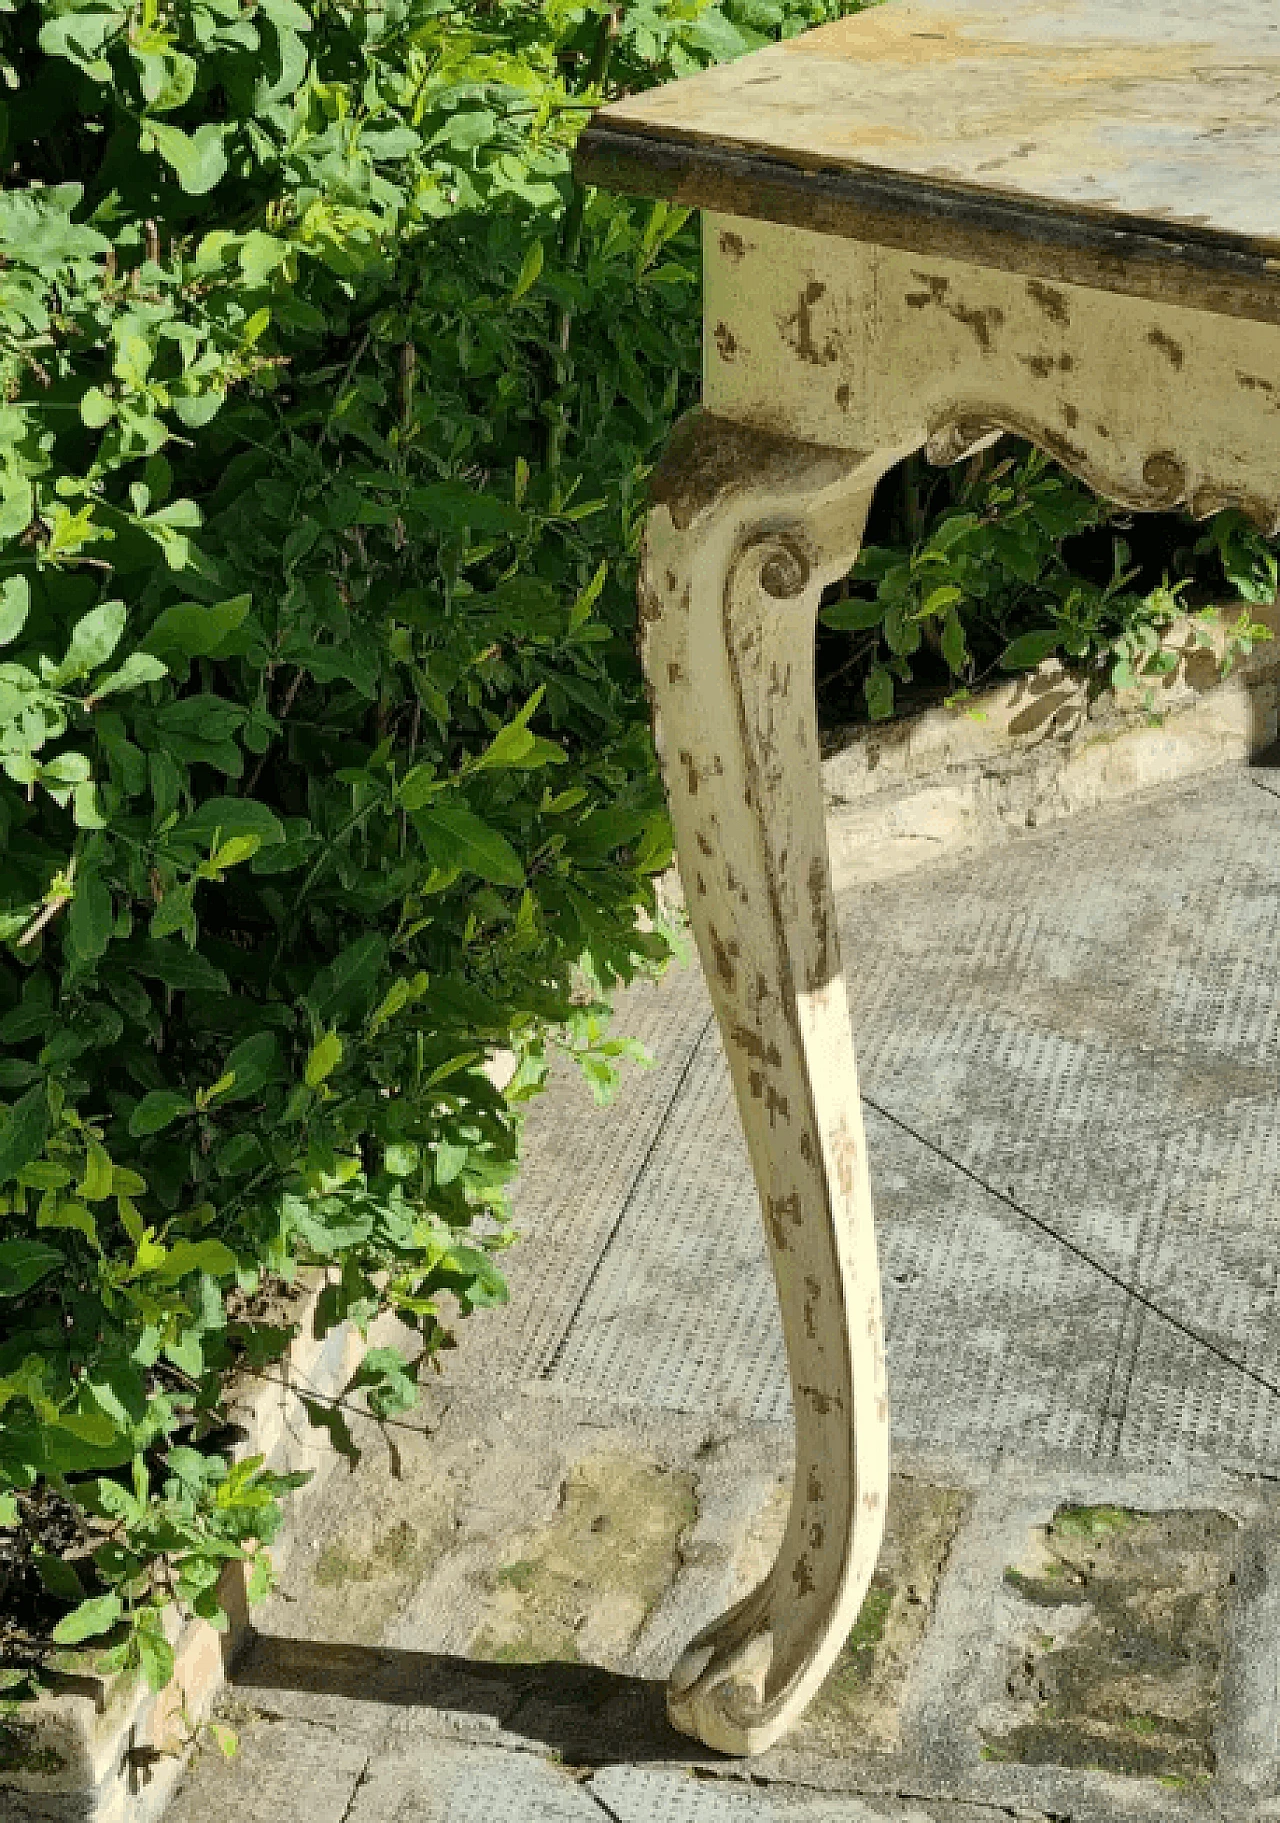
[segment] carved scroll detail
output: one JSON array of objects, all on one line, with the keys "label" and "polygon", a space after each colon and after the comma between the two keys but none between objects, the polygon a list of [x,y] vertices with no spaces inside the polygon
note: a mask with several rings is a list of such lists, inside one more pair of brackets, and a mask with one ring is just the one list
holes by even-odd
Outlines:
[{"label": "carved scroll detail", "polygon": [[796,1468],[790,1518],[777,1561],[759,1587],[694,1641],[673,1672],[668,1700],[674,1724],[723,1752],[761,1752],[795,1720],[834,1661],[862,1603],[880,1545],[887,1492],[887,1419],[877,1266],[861,1112],[829,882],[814,703],[813,624],[823,588],[848,570],[856,555],[877,465],[863,457],[776,440],[696,412],[680,426],[655,484],[642,573],[643,653],[689,909],[723,1036],[754,1172],[779,1296],[796,1416]]},{"label": "carved scroll detail", "polygon": [[1202,520],[1231,507],[1240,511],[1267,536],[1280,534],[1280,474],[1276,499],[1268,499],[1192,474],[1176,452],[1160,448],[1141,458],[1140,478],[1134,472],[1138,462],[1118,449],[1112,461],[1105,460],[1050,426],[1007,406],[968,404],[932,422],[925,450],[930,461],[944,466],[963,460],[1007,433],[1021,437],[1044,450],[1097,494],[1137,512],[1171,511],[1185,505],[1193,516]]}]

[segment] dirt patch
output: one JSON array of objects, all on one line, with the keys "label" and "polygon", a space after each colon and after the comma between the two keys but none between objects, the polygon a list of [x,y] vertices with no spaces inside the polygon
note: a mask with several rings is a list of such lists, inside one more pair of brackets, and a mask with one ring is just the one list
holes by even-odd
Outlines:
[{"label": "dirt patch", "polygon": [[930,1620],[939,1577],[969,1502],[963,1493],[903,1477],[891,1480],[885,1539],[879,1562],[856,1623],[831,1674],[788,1743],[798,1751],[843,1758],[858,1752],[889,1752],[899,1745],[901,1694]]},{"label": "dirt patch", "polygon": [[562,1484],[560,1510],[553,1522],[489,1577],[484,1617],[468,1649],[471,1657],[511,1663],[584,1660],[612,1667],[625,1657],[653,1607],[672,1584],[679,1566],[679,1542],[696,1518],[693,1477],[628,1457],[602,1456],[578,1463]]},{"label": "dirt patch", "polygon": [[1215,1512],[1138,1513],[1115,1507],[1062,1508],[1049,1525],[1033,1532],[1022,1562],[1007,1569],[1005,1581],[1026,1611],[1020,1642],[1008,1652],[1004,1707],[1011,1724],[985,1734],[986,1758],[1083,1768],[1156,1779],[1172,1787],[1198,1785],[1214,1771],[1213,1732],[1219,1697],[1226,1603],[1232,1576],[1236,1522]]}]

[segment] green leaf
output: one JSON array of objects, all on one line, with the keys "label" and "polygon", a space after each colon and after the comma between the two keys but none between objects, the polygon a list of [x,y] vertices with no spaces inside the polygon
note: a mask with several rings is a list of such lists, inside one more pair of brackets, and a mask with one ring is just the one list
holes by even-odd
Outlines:
[{"label": "green leaf", "polygon": [[206,122],[191,137],[175,127],[149,117],[144,120],[144,148],[148,136],[155,148],[175,172],[182,189],[189,194],[204,195],[215,186],[226,172],[225,128],[213,122]]},{"label": "green leaf", "polygon": [[410,508],[444,531],[458,530],[465,527],[488,534],[514,533],[523,530],[526,523],[525,515],[519,508],[495,495],[482,492],[457,482],[443,482],[408,490],[407,501]]},{"label": "green leaf", "polygon": [[54,1554],[36,1550],[32,1555],[32,1560],[42,1583],[49,1592],[60,1599],[77,1603],[84,1601],[84,1589],[73,1566]]},{"label": "green leaf", "polygon": [[946,553],[979,527],[979,521],[976,515],[970,512],[963,512],[949,516],[936,527],[929,539],[929,550]]},{"label": "green leaf", "polygon": [[162,1631],[157,1617],[156,1626],[139,1627],[137,1635],[140,1668],[149,1687],[154,1692],[162,1691],[174,1676],[175,1662],[174,1649]]},{"label": "green leaf", "polygon": [[53,1271],[66,1267],[66,1258],[61,1252],[41,1242],[30,1240],[0,1241],[0,1297],[16,1297],[24,1294]]},{"label": "green leaf", "polygon": [[516,284],[511,295],[512,302],[517,302],[529,292],[541,274],[543,269],[545,258],[545,249],[541,239],[535,239],[530,245],[524,257]]},{"label": "green leaf", "polygon": [[96,1220],[91,1211],[82,1204],[74,1201],[50,1203],[44,1198],[37,1216],[37,1228],[74,1230],[81,1232],[98,1253],[102,1251],[97,1229]]},{"label": "green leaf", "polygon": [[114,912],[111,892],[98,875],[90,873],[79,877],[68,914],[68,937],[73,960],[77,965],[84,965],[97,960],[107,949],[114,924]]},{"label": "green leaf", "polygon": [[256,1605],[266,1598],[274,1586],[274,1576],[270,1559],[265,1551],[259,1550],[254,1556],[247,1588],[247,1599],[250,1605]]},{"label": "green leaf", "polygon": [[170,888],[153,912],[149,924],[149,934],[152,939],[159,940],[176,933],[185,933],[194,944],[196,932],[193,904],[196,881],[189,880]]},{"label": "green leaf", "polygon": [[304,1079],[307,1087],[314,1089],[320,1086],[331,1074],[341,1060],[343,1053],[343,1043],[337,1032],[329,1032],[310,1051],[305,1068]]},{"label": "green leaf", "polygon": [[941,648],[943,657],[953,675],[960,675],[969,659],[963,626],[954,608],[947,613],[942,633]]},{"label": "green leaf", "polygon": [[95,608],[76,623],[67,652],[55,675],[56,684],[61,685],[86,675],[106,662],[112,655],[123,633],[127,617],[124,604],[119,601],[110,601]]},{"label": "green leaf", "polygon": [[1007,670],[1017,670],[1033,668],[1041,663],[1055,651],[1061,642],[1061,635],[1058,631],[1045,629],[1023,634],[1006,646],[999,659],[1000,668]]},{"label": "green leaf", "polygon": [[607,559],[601,561],[590,581],[577,597],[570,612],[569,623],[570,630],[576,630],[588,620],[595,604],[602,592],[609,573],[609,563]]},{"label": "green leaf", "polygon": [[522,766],[537,744],[537,739],[527,727],[512,723],[502,728],[495,736],[487,749],[472,762],[472,770],[515,768]]},{"label": "green leaf", "polygon": [[33,490],[30,481],[14,473],[0,471],[0,542],[21,536],[31,524],[33,504]]},{"label": "green leaf", "polygon": [[143,643],[144,649],[157,655],[173,667],[198,656],[216,656],[225,642],[241,627],[249,612],[252,598],[247,593],[213,604],[185,601],[171,605],[157,617]]},{"label": "green leaf", "polygon": [[94,681],[90,701],[95,703],[108,696],[159,680],[167,675],[167,668],[161,660],[153,655],[139,651],[129,655],[121,667]]},{"label": "green leaf", "polygon": [[940,615],[963,599],[963,591],[954,584],[945,584],[935,588],[927,594],[922,604],[921,611],[924,615],[936,616]]},{"label": "green leaf", "polygon": [[117,1439],[119,1428],[114,1420],[105,1414],[83,1413],[62,1413],[53,1421],[57,1428],[65,1431],[82,1442],[101,1448],[111,1446]]},{"label": "green leaf", "polygon": [[237,1266],[237,1256],[223,1243],[214,1238],[200,1241],[179,1240],[170,1248],[165,1259],[152,1275],[160,1283],[175,1284],[193,1272],[199,1271],[215,1278],[225,1278],[235,1273]]},{"label": "green leaf", "polygon": [[893,676],[885,666],[877,665],[870,672],[864,682],[864,692],[870,717],[874,720],[888,719],[893,714],[894,694]]},{"label": "green leaf", "polygon": [[95,386],[87,389],[80,400],[80,413],[82,421],[88,429],[100,429],[106,426],[115,415],[116,408],[114,403],[101,388]]},{"label": "green leaf", "polygon": [[72,819],[79,829],[97,829],[105,827],[106,822],[99,799],[97,786],[92,781],[75,785],[72,792]]},{"label": "green leaf", "polygon": [[129,1118],[129,1131],[132,1136],[139,1137],[162,1131],[176,1120],[193,1111],[193,1104],[187,1096],[174,1091],[158,1090],[148,1092],[135,1107]]},{"label": "green leaf", "polygon": [[401,781],[397,791],[397,799],[405,811],[415,811],[422,808],[445,787],[446,782],[437,779],[434,767],[429,764],[421,764],[410,769]]},{"label": "green leaf", "polygon": [[21,576],[9,576],[0,586],[0,646],[8,645],[14,641],[22,630],[28,616],[30,604],[30,591],[27,579]]},{"label": "green leaf", "polygon": [[272,1032],[262,1032],[245,1039],[230,1051],[223,1066],[223,1073],[233,1076],[233,1082],[219,1097],[220,1103],[253,1098],[269,1082],[280,1079],[283,1074],[278,1041]]},{"label": "green leaf", "polygon": [[119,952],[122,964],[145,976],[159,980],[168,987],[178,990],[226,993],[230,987],[226,975],[199,954],[192,951],[184,944],[167,940],[138,943],[122,946]]},{"label": "green leaf", "polygon": [[835,630],[848,631],[866,631],[880,625],[885,615],[885,604],[881,599],[864,600],[848,598],[821,610],[819,618],[824,625]]},{"label": "green leaf", "polygon": [[109,1632],[121,1618],[123,1607],[120,1596],[113,1591],[82,1603],[52,1629],[50,1637],[58,1644],[73,1645]]},{"label": "green leaf", "polygon": [[415,813],[413,820],[430,857],[440,866],[457,868],[498,885],[522,886],[525,879],[524,868],[517,853],[508,840],[469,810],[459,805],[437,805]]},{"label": "green leaf", "polygon": [[170,843],[192,844],[204,853],[215,840],[221,843],[231,838],[255,837],[260,845],[278,844],[285,840],[285,830],[277,814],[266,805],[254,799],[219,796],[207,799],[190,815],[183,819],[168,836]]},{"label": "green leaf", "polygon": [[32,1088],[4,1113],[0,1127],[0,1185],[11,1182],[23,1168],[42,1151],[49,1128],[48,1096],[43,1083]]}]

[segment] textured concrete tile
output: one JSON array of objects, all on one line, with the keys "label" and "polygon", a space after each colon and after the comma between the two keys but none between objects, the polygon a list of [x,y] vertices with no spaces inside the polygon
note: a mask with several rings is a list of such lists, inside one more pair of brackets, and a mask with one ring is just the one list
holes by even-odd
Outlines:
[{"label": "textured concrete tile", "polygon": [[[1091,1449],[1110,1385],[1110,1355],[1118,1341],[1125,1302],[1063,1251],[1050,1248],[1010,1211],[872,1113],[867,1132],[877,1199],[887,1322],[890,1395],[895,1433],[902,1441]],[[655,1157],[547,1379],[567,1391],[602,1392],[636,1404],[780,1421],[790,1417],[789,1390],[774,1291],[743,1142],[722,1057],[708,1039],[693,1078],[669,1122],[661,1155]]]},{"label": "textured concrete tile", "polygon": [[602,1823],[599,1808],[571,1776],[536,1755],[499,1750],[465,1749],[428,1741],[414,1748],[379,1756],[359,1788],[345,1823]]},{"label": "textured concrete tile", "polygon": [[692,1777],[686,1772],[660,1772],[638,1767],[611,1767],[592,1777],[588,1789],[600,1800],[611,1823],[1007,1823],[1010,1815],[975,1805],[926,1804],[889,1798],[863,1799],[847,1796],[835,1801],[783,1786],[755,1787],[725,1779]]},{"label": "textured concrete tile", "polygon": [[[883,1264],[892,1416],[899,1441],[973,1451],[1075,1452],[1153,1468],[1183,1456],[1259,1467],[1280,1452],[1280,1401],[1221,1367],[1069,1250],[1080,1249],[1280,1380],[1271,1220],[1280,1148],[1280,806],[1241,773],[1227,771],[1193,788],[1083,818],[1010,847],[848,894],[840,909],[864,1091]],[[676,1410],[788,1417],[785,1363],[753,1188],[716,1034],[707,1033],[572,1324],[544,1370],[551,1385]],[[992,1194],[1010,1196],[1063,1237],[1064,1247]]]},{"label": "textured concrete tile", "polygon": [[714,1781],[695,1778],[685,1771],[660,1773],[633,1767],[611,1767],[593,1777],[588,1788],[597,1797],[614,1823],[780,1823],[782,1814],[768,1796],[758,1791],[747,1792]]},{"label": "textured concrete tile", "polygon": [[301,1721],[239,1720],[240,1748],[234,1759],[225,1761],[215,1747],[204,1749],[189,1770],[168,1815],[168,1823],[280,1823],[346,1823],[349,1804],[369,1758],[366,1747]]},{"label": "textured concrete tile", "polygon": [[640,981],[617,997],[614,1029],[647,1045],[655,1062],[650,1070],[628,1065],[622,1087],[610,1107],[598,1109],[575,1066],[559,1060],[527,1123],[520,1175],[513,1194],[521,1243],[504,1261],[511,1287],[511,1302],[499,1310],[478,1313],[458,1328],[459,1347],[448,1363],[451,1380],[509,1381],[538,1370],[553,1351],[579,1303],[600,1254],[625,1209],[683,1078],[692,1052],[712,1016],[700,975],[692,968],[672,968],[660,984]]}]

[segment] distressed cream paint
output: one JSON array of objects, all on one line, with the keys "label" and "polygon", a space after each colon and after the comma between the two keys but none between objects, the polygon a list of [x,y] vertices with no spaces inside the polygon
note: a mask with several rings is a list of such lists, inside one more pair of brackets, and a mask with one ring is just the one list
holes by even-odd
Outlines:
[{"label": "distressed cream paint", "polygon": [[1280,126],[1280,8],[1250,0],[1210,8],[1174,0],[1056,0],[1052,7],[1009,0],[909,0],[601,112],[585,134],[578,168],[586,178],[703,205],[707,354],[703,407],[680,424],[654,483],[641,580],[642,647],[687,904],[717,1012],[757,1182],[785,1331],[796,1419],[795,1477],[787,1534],[762,1585],[691,1644],[672,1675],[668,1700],[675,1725],[730,1754],[763,1751],[796,1719],[834,1662],[870,1584],[883,1529],[888,1470],[888,1417],[871,1194],[830,881],[814,705],[813,626],[822,591],[854,562],[874,483],[913,449],[953,462],[1008,430],[1032,439],[1103,494],[1136,509],[1239,507],[1270,532],[1280,526]]}]

